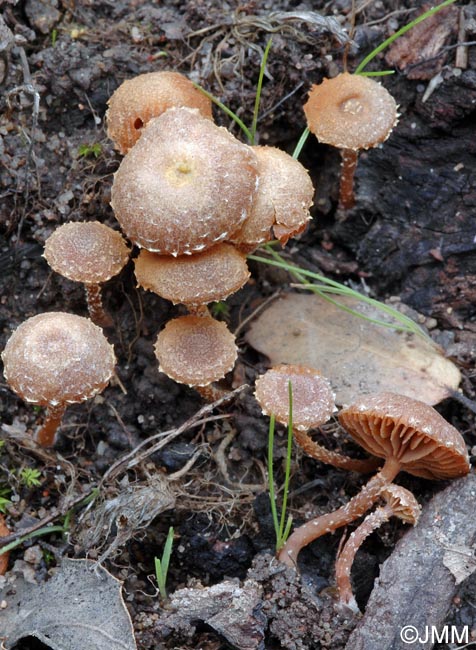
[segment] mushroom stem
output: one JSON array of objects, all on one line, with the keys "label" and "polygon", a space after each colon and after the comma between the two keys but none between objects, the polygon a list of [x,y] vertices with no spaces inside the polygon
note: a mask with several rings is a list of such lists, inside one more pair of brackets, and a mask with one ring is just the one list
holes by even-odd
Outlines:
[{"label": "mushroom stem", "polygon": [[66,407],[65,403],[48,407],[45,420],[42,426],[36,434],[36,442],[43,447],[50,447],[54,445],[56,431],[62,420]]},{"label": "mushroom stem", "polygon": [[223,398],[231,394],[228,390],[219,387],[214,384],[211,384],[203,386],[196,386],[192,387],[208,402],[211,403]]},{"label": "mushroom stem", "polygon": [[388,458],[380,472],[370,479],[360,492],[356,495],[344,506],[333,512],[325,514],[307,522],[295,530],[279,552],[278,559],[288,566],[295,567],[297,563],[297,556],[302,548],[323,535],[334,531],[339,528],[348,524],[363,515],[375,502],[379,496],[381,491],[387,484],[392,482],[400,470],[400,463],[395,458]]},{"label": "mushroom stem", "polygon": [[388,504],[378,508],[367,516],[362,523],[349,537],[337,559],[335,568],[336,576],[336,583],[339,595],[339,605],[347,607],[356,614],[360,611],[353,593],[351,583],[351,568],[358,550],[364,542],[366,538],[391,518],[393,514],[393,508]]},{"label": "mushroom stem", "polygon": [[354,178],[358,157],[358,152],[351,149],[341,149],[341,155],[342,159],[339,200],[339,208],[345,210],[352,208],[355,204],[354,189]]},{"label": "mushroom stem", "polygon": [[370,473],[376,471],[382,462],[381,459],[374,458],[360,459],[355,459],[323,447],[311,439],[307,431],[299,430],[295,429],[293,432],[295,440],[305,453],[314,458],[322,462],[333,465],[335,467],[363,473]]},{"label": "mushroom stem", "polygon": [[211,314],[206,304],[201,304],[195,305],[187,304],[186,306],[188,311],[191,315],[205,317],[211,317]]},{"label": "mushroom stem", "polygon": [[85,289],[89,314],[92,321],[97,325],[101,327],[111,327],[113,324],[111,317],[106,313],[103,306],[101,285],[97,284],[85,284]]}]

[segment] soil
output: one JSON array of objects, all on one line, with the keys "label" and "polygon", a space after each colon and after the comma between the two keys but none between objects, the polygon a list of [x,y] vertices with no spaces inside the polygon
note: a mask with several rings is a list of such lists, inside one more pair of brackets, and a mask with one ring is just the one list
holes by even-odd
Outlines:
[{"label": "soil", "polygon": [[[213,648],[248,647],[297,650],[344,647],[357,619],[335,614],[333,568],[340,536],[325,537],[301,553],[301,574],[277,569],[272,558],[274,535],[265,476],[268,426],[249,389],[203,415],[201,396],[158,372],[153,347],[156,333],[182,309],[136,287],[131,264],[104,288],[104,302],[115,323],[106,332],[117,354],[117,377],[99,398],[68,408],[54,450],[39,450],[30,438],[42,413],[20,401],[3,380],[0,384],[2,434],[0,492],[10,499],[5,522],[14,533],[52,517],[57,524],[76,502],[68,543],[54,534],[24,543],[10,554],[10,569],[28,552],[36,581],[46,580],[62,556],[98,558],[122,581],[139,648]],[[106,100],[124,79],[152,70],[176,69],[207,88],[246,123],[251,124],[260,61],[269,36],[274,37],[262,91],[258,141],[292,151],[305,126],[302,104],[311,85],[342,70],[344,30],[350,28],[351,1],[311,2],[288,0],[243,3],[203,0],[150,2],[134,0],[8,0],[3,2],[0,47],[1,118],[0,131],[0,350],[14,328],[31,315],[52,310],[88,315],[82,287],[51,272],[42,255],[44,241],[63,221],[98,220],[118,228],[110,204],[112,177],[121,160],[105,134]],[[475,42],[476,9],[463,0],[435,22],[432,33],[444,36],[435,52],[415,40],[390,64],[380,54],[369,69],[397,68],[397,73],[383,80],[400,105],[400,122],[384,147],[361,154],[356,177],[356,206],[343,218],[337,211],[339,153],[309,138],[301,157],[316,186],[312,224],[287,247],[294,262],[365,290],[380,300],[398,297],[429,322],[432,336],[463,371],[462,388],[467,400],[448,400],[437,408],[464,434],[470,451],[475,447],[476,257],[476,177],[475,164],[476,48],[463,46],[468,61],[455,60],[457,41]],[[211,587],[231,578],[243,585],[259,585],[260,615],[254,614],[251,639],[232,642],[205,619],[185,625],[169,622],[150,579],[170,526],[176,531],[167,586],[170,594],[191,586]],[[293,458],[291,508],[295,524],[343,505],[358,490],[364,478],[320,464],[297,453]],[[351,71],[367,52],[414,16],[420,2],[385,0],[362,5],[348,62]],[[286,274],[254,263],[250,283],[227,301],[221,315],[235,331],[274,293],[290,281]],[[381,564],[405,529],[391,522],[368,540],[356,560],[352,578],[359,606],[364,609]],[[228,389],[252,383],[268,364],[239,337],[240,358],[228,381]],[[476,616],[471,578],[455,594],[448,622],[476,629]],[[87,511],[80,499],[100,485],[97,505],[119,498],[118,518],[128,496],[132,504],[122,529],[98,510]],[[136,464],[114,465],[143,441],[162,432],[172,432],[168,440]],[[403,475],[399,481],[426,503],[441,486]],[[279,428],[275,450],[276,484],[281,485],[286,433]],[[215,120],[241,137],[236,125],[215,106]],[[38,485],[26,485],[21,473],[26,468],[39,470]],[[310,10],[337,21],[323,26],[308,22]],[[421,50],[427,60],[420,68],[408,54]]]}]

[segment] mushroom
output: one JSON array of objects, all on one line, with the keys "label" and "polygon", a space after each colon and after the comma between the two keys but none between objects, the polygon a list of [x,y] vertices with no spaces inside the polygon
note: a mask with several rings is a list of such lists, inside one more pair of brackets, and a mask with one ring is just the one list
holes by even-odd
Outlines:
[{"label": "mushroom", "polygon": [[124,81],[116,90],[108,101],[108,110],[106,114],[108,129],[108,134],[121,154],[126,154],[139,138],[143,128],[151,118],[159,116],[171,107],[184,106],[198,109],[205,118],[212,119],[211,100],[198,90],[190,80],[182,74],[171,71],[159,71],[139,75],[132,79]]},{"label": "mushroom", "polygon": [[184,108],[173,108],[149,122],[140,139],[124,158],[114,178],[111,204],[122,229],[131,241],[150,251],[174,256],[202,251],[232,237],[249,214],[256,192],[258,181],[256,156],[251,148],[241,143],[222,127],[218,127],[195,110]]},{"label": "mushroom", "polygon": [[358,150],[374,147],[387,139],[398,120],[397,106],[393,97],[379,82],[364,76],[351,74],[344,72],[331,79],[324,79],[321,84],[312,86],[308,100],[304,107],[309,130],[316,135],[319,141],[341,149],[342,161],[339,206],[344,209],[350,209],[354,204],[353,180],[357,162]]},{"label": "mushroom", "polygon": [[337,467],[364,473],[374,471],[381,462],[375,458],[363,460],[354,459],[323,447],[309,437],[309,430],[316,428],[327,422],[335,410],[335,398],[328,380],[318,371],[314,368],[302,365],[291,365],[281,364],[270,369],[255,382],[255,396],[265,414],[269,416],[273,414],[278,422],[287,425],[289,420],[289,409],[288,386],[292,384],[293,398],[292,423],[294,438],[305,453],[320,461]]},{"label": "mushroom", "polygon": [[403,487],[393,484],[384,487],[379,496],[386,501],[385,505],[379,507],[367,516],[357,529],[352,533],[339,554],[336,563],[336,581],[339,597],[339,606],[350,609],[355,614],[359,613],[358,605],[352,591],[351,580],[351,569],[356,553],[367,537],[394,516],[406,523],[416,526],[421,512],[421,507],[411,492]]},{"label": "mushroom", "polygon": [[101,392],[108,384],[113,374],[116,361],[113,348],[106,339],[101,329],[86,318],[63,312],[50,312],[31,317],[20,325],[13,333],[9,339],[2,354],[5,379],[10,386],[24,401],[47,407],[47,414],[45,422],[36,435],[36,439],[39,444],[46,447],[54,444],[55,434],[68,404],[82,402]]},{"label": "mushroom", "polygon": [[112,322],[111,318],[105,313],[102,302],[101,284],[118,274],[128,261],[130,250],[121,234],[109,227],[96,221],[66,223],[57,228],[45,243],[44,256],[52,269],[63,276],[71,280],[84,283],[90,317],[97,324],[103,326],[110,326]]},{"label": "mushroom", "polygon": [[176,382],[186,384],[196,389],[205,399],[212,401],[222,396],[224,392],[211,384],[221,379],[232,369],[237,357],[237,350],[234,338],[225,323],[216,320],[209,316],[186,315],[169,321],[159,334],[155,346],[155,353],[159,362],[159,369]]},{"label": "mushroom", "polygon": [[383,488],[393,481],[401,469],[419,477],[434,479],[448,479],[466,475],[470,468],[466,446],[461,434],[434,409],[425,403],[402,395],[387,392],[362,397],[354,404],[342,410],[338,416],[341,424],[366,451],[385,460],[383,467],[346,505],[331,513],[326,514],[307,522],[295,530],[280,551],[279,559],[289,566],[295,566],[298,554],[302,548],[319,537],[351,522],[364,514],[375,502]]},{"label": "mushroom", "polygon": [[240,249],[247,253],[253,251],[261,244],[275,238],[285,245],[289,238],[299,234],[306,226],[310,218],[309,210],[314,196],[314,188],[308,173],[302,164],[280,149],[268,146],[253,146],[258,163],[259,183],[258,191],[250,214],[239,232],[231,239]]},{"label": "mushroom", "polygon": [[143,249],[135,261],[135,273],[138,284],[147,290],[152,291],[175,304],[180,303],[185,304],[191,312],[201,311],[200,306],[215,301],[223,300],[243,286],[247,281],[250,274],[247,267],[245,256],[229,244],[221,243],[203,252],[176,257],[159,255]]}]

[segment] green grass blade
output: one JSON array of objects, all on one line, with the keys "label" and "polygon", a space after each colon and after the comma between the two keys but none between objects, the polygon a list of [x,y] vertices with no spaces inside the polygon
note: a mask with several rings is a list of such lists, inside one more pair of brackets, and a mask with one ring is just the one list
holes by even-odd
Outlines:
[{"label": "green grass blade", "polygon": [[162,559],[162,567],[165,577],[167,577],[172,549],[173,543],[174,532],[174,528],[170,526],[168,533],[166,541],[164,547]]},{"label": "green grass blade", "polygon": [[0,548],[0,555],[5,553],[13,549],[27,541],[36,537],[46,536],[47,535],[58,532],[62,533],[66,532],[63,526],[55,525],[44,527],[30,533]]},{"label": "green grass blade", "polygon": [[363,72],[359,73],[360,76],[371,77],[378,77],[391,75],[396,73],[395,72],[394,70],[383,70],[381,71],[375,71]]},{"label": "green grass blade", "polygon": [[[432,340],[413,320],[387,305],[379,301],[364,295],[344,285],[319,274],[288,263],[275,251],[269,245],[262,248],[270,253],[273,259],[258,255],[248,255],[249,259],[265,263],[288,271],[307,289],[314,291],[344,310],[360,318],[391,329],[413,333],[434,345]],[[325,294],[334,293],[338,295],[347,295],[372,306],[395,319],[398,324],[393,324],[366,316],[332,299]],[[316,285],[306,278],[320,282],[323,286]]]},{"label": "green grass blade", "polygon": [[270,38],[266,46],[261,63],[259,72],[259,76],[257,86],[253,114],[252,125],[250,131],[250,143],[254,146],[256,136],[258,119],[259,109],[261,97],[262,89],[263,82],[266,65],[272,42],[272,38]]},{"label": "green grass blade", "polygon": [[398,30],[392,35],[384,41],[365,57],[358,66],[353,74],[360,74],[372,59],[397,39],[418,24],[442,9],[454,3],[457,0],[445,0],[444,2],[430,9],[419,16],[415,19]]},{"label": "green grass blade", "polygon": [[308,127],[306,127],[303,132],[296,146],[292,155],[293,158],[297,160],[298,159],[305,144],[310,134],[310,131]]},{"label": "green grass blade", "polygon": [[166,586],[169,566],[173,543],[174,530],[172,526],[169,529],[161,558],[154,557],[154,562],[156,578],[159,591],[162,598],[164,601],[168,598]]},{"label": "green grass blade", "polygon": [[280,522],[279,531],[279,547],[275,550],[279,551],[286,541],[285,534],[285,527],[288,495],[289,489],[291,462],[293,434],[293,394],[291,381],[288,382],[288,399],[289,403],[288,416],[288,426],[287,447],[285,471],[284,489]]},{"label": "green grass blade", "polygon": [[276,539],[276,547],[278,546],[279,532],[279,524],[276,505],[276,497],[274,483],[274,456],[273,458],[274,446],[275,416],[271,414],[268,432],[268,457],[267,461],[268,467],[268,480],[270,503]]},{"label": "green grass blade", "polygon": [[253,141],[253,137],[250,131],[239,117],[217,98],[198,84],[194,83],[195,87],[206,96],[215,104],[227,115],[236,123],[243,132],[251,145]]}]

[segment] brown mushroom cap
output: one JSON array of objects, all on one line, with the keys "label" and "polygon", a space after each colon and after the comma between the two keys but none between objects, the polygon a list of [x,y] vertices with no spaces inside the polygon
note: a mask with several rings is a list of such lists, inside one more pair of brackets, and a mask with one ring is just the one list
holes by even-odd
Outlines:
[{"label": "brown mushroom cap", "polygon": [[340,411],[339,420],[342,425],[359,444],[370,453],[381,458],[395,459],[405,471],[420,477],[434,479],[442,479],[453,478],[467,474],[469,470],[469,462],[465,443],[460,433],[452,426],[432,407],[420,401],[402,395],[391,393],[381,393],[373,396],[363,396],[354,404]]},{"label": "brown mushroom cap", "polygon": [[378,82],[367,77],[344,72],[331,79],[324,79],[321,84],[312,86],[307,103],[303,106],[310,131],[315,134],[320,142],[329,144],[339,148],[355,150],[371,148],[387,139],[397,121],[397,105],[390,93]]},{"label": "brown mushroom cap", "polygon": [[49,312],[29,318],[16,329],[8,341],[2,354],[5,378],[12,389],[26,401],[45,406],[80,402],[94,396],[106,387],[113,373],[116,360],[113,348],[106,339],[101,329],[86,318],[63,312]]},{"label": "brown mushroom cap", "polygon": [[203,252],[185,256],[174,257],[159,255],[143,249],[135,261],[135,274],[139,285],[175,303],[180,303],[188,305],[199,305],[224,299],[242,287],[247,281],[250,275],[246,262],[245,256],[229,244],[222,243]]},{"label": "brown mushroom cap", "polygon": [[310,218],[309,210],[312,204],[314,193],[314,189],[311,179],[302,164],[280,149],[267,146],[256,146],[252,148],[256,155],[258,163],[259,183],[258,191],[251,212],[240,231],[234,236],[233,241],[243,250],[247,252],[255,249],[260,244],[273,238],[279,239],[284,245],[290,237],[294,236],[305,228]]},{"label": "brown mushroom cap", "polygon": [[187,384],[191,386],[205,386],[221,379],[232,369],[237,357],[237,350],[233,336],[227,327],[225,323],[217,321],[210,317],[187,315],[169,321],[163,330],[159,333],[155,347],[155,352],[159,362],[160,370],[177,382]]},{"label": "brown mushroom cap", "polygon": [[392,509],[394,515],[404,522],[415,526],[421,513],[421,507],[411,492],[401,486],[391,483],[382,489],[380,495]]},{"label": "brown mushroom cap", "polygon": [[91,222],[73,222],[64,224],[57,228],[45,242],[44,256],[52,269],[68,279],[89,284],[98,284],[106,281],[120,272],[127,262],[130,251],[124,239],[120,233],[97,221]]},{"label": "brown mushroom cap", "polygon": [[168,109],[162,116],[151,120],[137,143],[124,158],[115,176],[112,191],[112,206],[124,232],[133,242],[148,250],[164,254],[180,255],[203,250],[231,237],[239,228],[248,215],[256,192],[258,181],[256,156],[251,148],[241,143],[222,127],[218,127],[195,110],[184,108]]},{"label": "brown mushroom cap", "polygon": [[328,380],[313,368],[300,365],[289,365],[281,364],[273,368],[257,379],[255,386],[255,395],[263,411],[267,415],[274,414],[277,421],[284,424],[288,424],[289,412],[289,382],[291,382],[293,402],[292,414],[293,428],[304,431],[321,425],[328,421],[335,409],[334,395]]},{"label": "brown mushroom cap", "polygon": [[205,118],[212,118],[211,100],[198,90],[188,78],[179,73],[170,71],[161,71],[142,74],[132,79],[124,81],[113,94],[107,103],[109,107],[106,116],[108,128],[108,135],[113,141],[120,153],[125,154],[135,143],[139,138],[143,128],[151,118],[158,116],[170,108],[180,106],[185,106],[198,109]]}]

